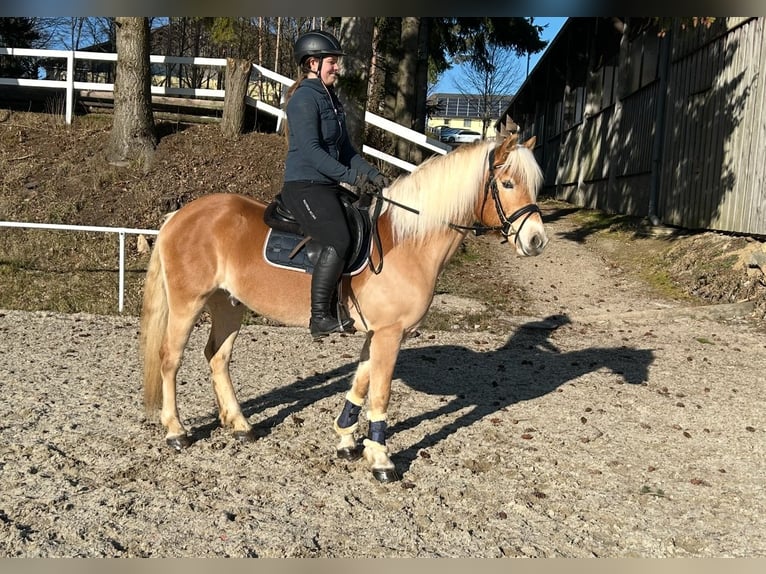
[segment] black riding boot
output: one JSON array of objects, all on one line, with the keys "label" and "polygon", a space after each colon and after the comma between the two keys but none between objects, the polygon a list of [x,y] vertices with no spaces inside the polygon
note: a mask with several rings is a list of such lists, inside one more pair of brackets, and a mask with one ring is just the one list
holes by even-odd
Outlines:
[{"label": "black riding boot", "polygon": [[313,270],[311,286],[311,307],[310,330],[315,340],[335,332],[344,332],[353,331],[353,319],[347,318],[342,321],[335,316],[332,309],[332,300],[345,264],[344,260],[340,257],[332,246],[324,246]]}]

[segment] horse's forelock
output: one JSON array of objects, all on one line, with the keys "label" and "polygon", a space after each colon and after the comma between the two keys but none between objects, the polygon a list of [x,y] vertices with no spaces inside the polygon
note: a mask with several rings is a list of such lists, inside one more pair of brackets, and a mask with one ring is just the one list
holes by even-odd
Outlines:
[{"label": "horse's forelock", "polygon": [[517,145],[508,156],[503,165],[504,169],[508,170],[525,185],[529,192],[532,201],[536,200],[537,193],[543,182],[543,173],[534,156],[533,152],[523,145]]}]

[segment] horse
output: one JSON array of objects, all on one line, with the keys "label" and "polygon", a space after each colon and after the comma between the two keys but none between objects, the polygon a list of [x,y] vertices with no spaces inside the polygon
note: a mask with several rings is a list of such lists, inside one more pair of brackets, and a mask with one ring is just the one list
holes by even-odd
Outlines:
[{"label": "horse", "polygon": [[[370,244],[368,265],[362,272],[341,277],[337,298],[364,338],[356,370],[341,412],[332,423],[338,438],[336,456],[352,460],[364,458],[378,482],[392,482],[400,479],[386,443],[386,423],[393,373],[402,342],[418,328],[432,303],[437,278],[470,230],[496,234],[522,257],[539,255],[549,243],[536,199],[544,178],[533,153],[534,137],[522,143],[513,133],[500,141],[486,140],[464,145],[446,154],[430,157],[408,174],[398,177],[373,202],[378,209],[377,240]],[[176,378],[191,331],[204,309],[210,316],[210,333],[203,353],[208,361],[221,424],[240,441],[256,440],[252,425],[244,417],[230,377],[229,362],[246,308],[284,325],[308,327],[310,303],[310,274],[270,265],[261,254],[270,228],[263,221],[267,203],[239,194],[215,193],[199,197],[166,216],[161,226],[147,267],[140,321],[140,349],[143,366],[144,405],[148,415],[158,418],[166,430],[166,445],[179,451],[193,443],[179,416],[176,399]],[[367,437],[359,434],[359,416],[366,403]]]}]

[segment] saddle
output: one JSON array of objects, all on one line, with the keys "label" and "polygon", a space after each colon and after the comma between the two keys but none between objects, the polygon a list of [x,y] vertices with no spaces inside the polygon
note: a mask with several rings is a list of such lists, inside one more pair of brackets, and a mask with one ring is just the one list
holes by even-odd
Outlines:
[{"label": "saddle", "polygon": [[[295,218],[283,202],[279,193],[267,207],[264,213],[264,221],[270,228],[264,244],[264,259],[274,266],[305,272],[312,272],[323,246],[304,234]],[[345,210],[351,236],[351,249],[342,274],[353,275],[360,273],[366,264],[370,255],[372,232],[372,221],[367,207],[355,205],[350,196],[343,194],[339,197]]]}]

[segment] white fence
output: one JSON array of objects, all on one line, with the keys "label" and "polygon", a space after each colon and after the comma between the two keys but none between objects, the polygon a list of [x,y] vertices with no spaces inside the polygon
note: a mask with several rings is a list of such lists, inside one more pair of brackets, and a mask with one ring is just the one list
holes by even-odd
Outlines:
[{"label": "white fence", "polygon": [[119,237],[118,298],[118,309],[121,314],[124,308],[124,295],[125,287],[124,283],[125,269],[125,238],[126,234],[131,234],[158,235],[158,230],[123,228],[104,227],[98,226],[81,226],[57,224],[48,224],[21,222],[14,222],[0,221],[0,227],[7,227],[69,231],[92,232],[117,233]]},{"label": "white fence", "polygon": [[[64,80],[0,78],[0,85],[40,87],[65,90],[65,122],[71,124],[74,108],[74,90],[84,90],[113,91],[115,85],[108,83],[74,81],[75,60],[117,61],[117,54],[59,50],[46,50],[0,47],[0,55],[23,57],[35,57],[48,59],[61,58],[66,60],[66,74]],[[32,223],[0,221],[0,227],[8,227],[70,231],[117,233],[119,237],[119,264],[118,307],[121,314],[124,304],[125,234],[157,235],[157,230]],[[366,122],[436,153],[446,154],[452,147],[369,112],[365,112]],[[150,64],[180,64],[226,68],[226,58],[198,58],[150,55]],[[151,94],[212,97],[224,99],[225,90],[210,89],[151,86]],[[408,171],[412,171],[416,166],[364,144],[362,152]],[[247,103],[257,109],[276,116],[279,124],[284,118],[284,111],[247,95]],[[252,65],[258,75],[280,83],[286,87],[292,86],[293,80],[261,66]]]},{"label": "white fence", "polygon": [[[65,122],[71,124],[75,101],[74,90],[90,90],[113,92],[114,84],[108,83],[75,81],[75,60],[117,61],[117,53],[100,53],[70,50],[47,50],[0,47],[0,54],[16,57],[35,57],[49,60],[59,58],[66,60],[66,72],[64,80],[10,78],[0,78],[0,85],[39,87],[65,90]],[[452,149],[450,146],[367,111],[364,116],[366,122],[436,153],[445,154]],[[211,58],[150,55],[150,64],[176,64],[226,68],[226,58]],[[224,99],[225,90],[213,89],[151,86],[151,93],[159,95],[198,96]],[[411,171],[416,167],[410,163],[365,145],[361,151],[407,171]],[[279,83],[286,87],[292,85],[294,80],[263,67],[254,64],[253,69],[256,75]],[[278,125],[284,118],[284,111],[267,103],[248,96],[247,103],[260,110],[275,116],[278,120]]]}]

